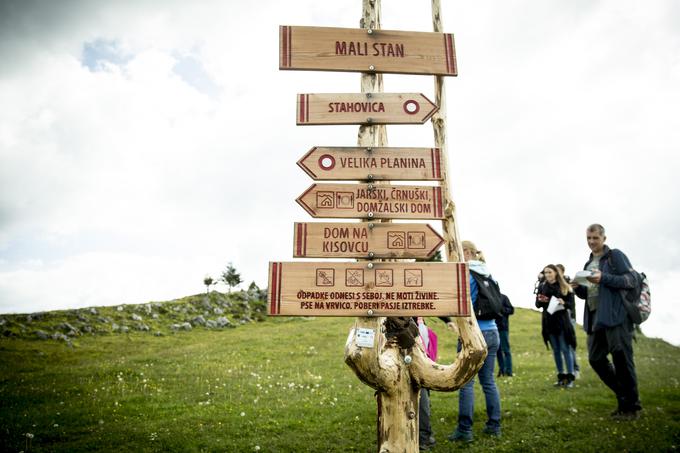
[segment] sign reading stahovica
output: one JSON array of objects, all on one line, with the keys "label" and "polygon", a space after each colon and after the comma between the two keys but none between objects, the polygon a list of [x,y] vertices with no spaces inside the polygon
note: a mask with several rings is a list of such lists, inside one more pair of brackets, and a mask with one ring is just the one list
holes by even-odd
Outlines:
[{"label": "sign reading stahovica", "polygon": [[297,107],[297,125],[331,125],[354,124],[421,124],[428,120],[439,108],[421,93],[328,93],[316,94],[298,94]]},{"label": "sign reading stahovica", "polygon": [[444,240],[429,224],[415,223],[307,223],[295,222],[294,227],[294,257],[299,258],[391,258],[396,259],[429,258],[443,245]]},{"label": "sign reading stahovica", "polygon": [[415,148],[381,147],[370,148],[354,147],[314,147],[296,163],[314,180],[442,180],[441,153],[438,148]]},{"label": "sign reading stahovica", "polygon": [[416,263],[296,262],[270,262],[269,271],[268,315],[297,316],[403,316],[406,312],[410,316],[469,316],[469,298],[468,269],[466,263]]},{"label": "sign reading stahovica", "polygon": [[443,214],[441,186],[424,186],[356,184],[314,184],[295,200],[314,218],[350,218],[433,219],[443,219]]},{"label": "sign reading stahovica", "polygon": [[426,32],[415,32],[319,27],[293,26],[280,26],[279,55],[279,68],[283,70],[311,70],[420,74],[448,76],[457,76],[457,68],[453,34]]}]

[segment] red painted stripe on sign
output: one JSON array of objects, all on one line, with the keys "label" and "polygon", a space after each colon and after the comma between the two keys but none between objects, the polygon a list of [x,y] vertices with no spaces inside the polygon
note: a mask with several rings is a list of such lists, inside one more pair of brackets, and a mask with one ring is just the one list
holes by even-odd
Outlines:
[{"label": "red painted stripe on sign", "polygon": [[302,237],[301,239],[302,233],[302,224],[300,223],[295,223],[295,257],[303,257],[302,252]]},{"label": "red painted stripe on sign", "polygon": [[279,263],[279,271],[278,276],[276,304],[276,312],[279,313],[281,312],[280,308],[281,302],[281,290],[282,292],[281,284],[283,269],[283,263]]},{"label": "red painted stripe on sign", "polygon": [[434,148],[434,154],[436,162],[435,167],[436,171],[435,172],[435,177],[439,179],[440,178],[442,177],[441,166],[441,152],[439,148]]},{"label": "red painted stripe on sign", "polygon": [[466,316],[470,316],[470,302],[468,298],[468,288],[469,286],[468,281],[468,277],[467,266],[463,263],[459,263],[462,285],[462,298],[460,299],[460,303],[462,306],[460,309],[462,314]]},{"label": "red painted stripe on sign", "polygon": [[289,38],[290,34],[290,26],[280,26],[280,68],[286,68],[290,67],[290,46],[289,48],[290,40]]},{"label": "red painted stripe on sign", "polygon": [[450,55],[448,45],[447,35],[446,34],[443,36],[444,42],[445,55],[446,61],[446,65],[447,73],[450,73],[451,63],[450,59]]},{"label": "red painted stripe on sign", "polygon": [[271,272],[270,277],[270,315],[277,315],[276,307],[277,307],[276,301],[277,287],[278,276],[277,278],[278,268],[278,263],[270,263]]},{"label": "red painted stripe on sign", "polygon": [[456,296],[457,294],[457,304],[458,312],[460,315],[461,309],[461,279],[460,266],[458,265],[456,269],[457,291]]},{"label": "red painted stripe on sign", "polygon": [[299,94],[298,97],[298,124],[303,124],[307,122],[308,121],[308,117],[306,115],[306,106],[305,106],[307,99],[307,95],[303,94]]},{"label": "red painted stripe on sign", "polygon": [[447,44],[448,42],[447,51],[448,53],[447,58],[451,63],[451,68],[449,72],[453,75],[457,75],[457,65],[455,53],[455,48],[453,36],[452,34],[446,34]]},{"label": "red painted stripe on sign", "polygon": [[304,256],[306,256],[307,240],[307,225],[305,222],[304,227],[304,235],[303,250]]},{"label": "red painted stripe on sign", "polygon": [[435,215],[438,217],[442,217],[442,201],[441,188],[439,187],[433,187],[434,195],[435,207],[434,205],[435,211]]}]

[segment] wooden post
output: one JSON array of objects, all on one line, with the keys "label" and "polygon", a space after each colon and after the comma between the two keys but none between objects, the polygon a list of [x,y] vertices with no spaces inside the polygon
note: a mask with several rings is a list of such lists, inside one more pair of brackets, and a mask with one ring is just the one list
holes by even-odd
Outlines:
[{"label": "wooden post", "polygon": [[[457,318],[456,323],[464,347],[452,365],[440,365],[430,360],[419,343],[414,341],[417,336],[410,318],[358,317],[355,322],[345,349],[345,361],[363,383],[377,390],[378,416],[378,449],[380,453],[400,452],[414,453],[418,451],[418,416],[419,394],[421,387],[442,391],[455,391],[472,378],[481,367],[486,354],[486,345],[474,318]],[[448,261],[459,261],[461,254],[460,243],[455,226],[455,210],[449,192],[446,176],[443,184],[446,194],[447,217],[444,224]],[[386,126],[382,125],[359,127],[358,145],[364,147],[387,146]],[[363,0],[362,29],[380,29],[380,0]],[[381,74],[362,74],[361,81],[362,92],[379,92],[383,91]],[[370,329],[375,335],[374,347],[358,346],[356,333],[360,329]],[[439,112],[435,130],[435,139],[439,147],[445,144],[445,115]],[[443,80],[439,80],[436,104],[443,107]],[[433,15],[440,16],[437,0],[433,0]]]}]

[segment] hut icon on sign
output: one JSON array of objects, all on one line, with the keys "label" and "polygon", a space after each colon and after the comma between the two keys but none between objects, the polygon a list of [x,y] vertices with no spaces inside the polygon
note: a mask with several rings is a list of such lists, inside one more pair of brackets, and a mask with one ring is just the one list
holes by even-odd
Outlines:
[{"label": "hut icon on sign", "polygon": [[331,209],[335,207],[334,201],[335,199],[333,192],[326,192],[322,191],[317,193],[316,201],[317,203],[317,208],[324,208]]},{"label": "hut icon on sign", "polygon": [[404,232],[390,231],[387,235],[387,247],[390,249],[406,249],[406,236]]}]

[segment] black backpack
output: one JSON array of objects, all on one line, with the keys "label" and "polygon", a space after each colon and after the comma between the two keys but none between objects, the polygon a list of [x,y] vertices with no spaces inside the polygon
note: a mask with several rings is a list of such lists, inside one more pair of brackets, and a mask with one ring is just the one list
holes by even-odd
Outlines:
[{"label": "black backpack", "polygon": [[502,297],[498,284],[489,276],[485,276],[471,270],[470,273],[475,280],[478,287],[478,295],[476,305],[474,309],[475,315],[477,319],[484,320],[501,319],[503,311]]}]

